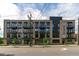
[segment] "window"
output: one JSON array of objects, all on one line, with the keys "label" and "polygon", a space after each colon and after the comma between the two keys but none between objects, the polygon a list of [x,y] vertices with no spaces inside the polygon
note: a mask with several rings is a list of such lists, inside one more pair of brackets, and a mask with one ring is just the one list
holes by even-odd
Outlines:
[{"label": "window", "polygon": [[21,26],[22,22],[18,22],[18,26]]},{"label": "window", "polygon": [[47,32],[47,37],[50,37],[50,32]]},{"label": "window", "polygon": [[50,26],[50,22],[46,22],[47,26]]},{"label": "window", "polygon": [[8,25],[10,25],[10,22],[7,22]]},{"label": "window", "polygon": [[65,29],[65,25],[63,25],[63,33],[64,35],[66,30]]},{"label": "window", "polygon": [[38,37],[38,31],[35,31],[35,37]]},{"label": "window", "polygon": [[18,22],[17,27],[17,29],[21,29],[22,27],[22,22]]},{"label": "window", "polygon": [[22,33],[19,33],[18,36],[20,38],[22,38]]},{"label": "window", "polygon": [[28,24],[28,22],[24,22],[24,24]]},{"label": "window", "polygon": [[40,22],[40,26],[44,26],[45,24],[45,22]]},{"label": "window", "polygon": [[17,34],[16,33],[12,33],[12,38],[17,38]]},{"label": "window", "polygon": [[11,26],[12,24],[12,27],[16,27],[16,22],[12,22]]},{"label": "window", "polygon": [[7,33],[7,38],[10,38],[10,33]]},{"label": "window", "polygon": [[45,32],[43,31],[44,32],[40,32],[40,38],[44,38],[45,36]]},{"label": "window", "polygon": [[67,22],[67,26],[68,24],[67,29],[67,34],[69,39],[72,38],[74,37],[72,36],[74,32],[75,32],[74,27],[72,22]]},{"label": "window", "polygon": [[38,29],[38,24],[40,23],[36,22],[35,23],[35,28]]},{"label": "window", "polygon": [[26,33],[25,32],[23,36],[25,37],[23,38],[28,38],[28,34]]},{"label": "window", "polygon": [[52,33],[53,31],[53,36],[51,37],[55,38],[59,38],[60,32],[60,20],[56,18],[52,20],[52,31],[53,29]]},{"label": "window", "polygon": [[7,29],[9,29],[10,23],[11,22],[7,22]]}]

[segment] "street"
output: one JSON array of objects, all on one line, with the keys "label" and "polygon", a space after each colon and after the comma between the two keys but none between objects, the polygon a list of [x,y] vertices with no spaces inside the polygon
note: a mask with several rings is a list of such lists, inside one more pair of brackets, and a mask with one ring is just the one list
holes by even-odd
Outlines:
[{"label": "street", "polygon": [[46,48],[40,47],[35,48],[37,47],[0,47],[0,56],[79,56],[79,46],[65,46],[67,45],[63,46],[57,45],[59,46],[55,45],[51,47],[44,47]]}]

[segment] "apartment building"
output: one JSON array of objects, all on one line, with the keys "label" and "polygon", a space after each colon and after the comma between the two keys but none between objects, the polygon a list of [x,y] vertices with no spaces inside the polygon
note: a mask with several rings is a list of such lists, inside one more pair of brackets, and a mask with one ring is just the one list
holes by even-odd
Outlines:
[{"label": "apartment building", "polygon": [[65,43],[70,43],[75,44],[76,40],[77,42],[75,35],[75,20],[67,20],[63,19],[62,23],[63,25],[62,29],[63,28],[62,32],[63,30],[62,35],[63,41],[65,38]]},{"label": "apartment building", "polygon": [[7,45],[8,44],[12,44],[13,37],[14,38],[18,39],[16,40],[16,44],[27,44],[28,45],[30,41],[30,35],[32,39],[32,43],[35,44],[42,44],[40,42],[44,39],[42,38],[46,38],[44,37],[48,38],[49,42],[49,44],[62,44],[72,42],[70,43],[75,43],[75,37],[74,36],[75,32],[74,28],[75,30],[75,21],[73,20],[63,20],[62,17],[52,17],[52,16],[47,20],[48,19],[44,20],[31,20],[31,26],[30,24],[30,20],[13,20],[5,19],[4,22],[4,37]]}]

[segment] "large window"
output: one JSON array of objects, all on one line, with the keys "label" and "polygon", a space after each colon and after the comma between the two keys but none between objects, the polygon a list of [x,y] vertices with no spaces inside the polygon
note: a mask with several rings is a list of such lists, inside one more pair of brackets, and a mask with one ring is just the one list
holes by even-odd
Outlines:
[{"label": "large window", "polygon": [[60,22],[61,18],[57,17],[53,17],[55,18],[52,18],[52,28],[53,32],[52,30],[53,36],[51,37],[55,38],[59,38],[60,34]]}]

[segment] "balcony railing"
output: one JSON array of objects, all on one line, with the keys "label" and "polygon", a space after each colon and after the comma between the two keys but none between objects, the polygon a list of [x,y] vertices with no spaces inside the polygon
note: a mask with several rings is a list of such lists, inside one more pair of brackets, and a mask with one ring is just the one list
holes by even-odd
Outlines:
[{"label": "balcony railing", "polygon": [[29,25],[27,25],[22,27],[25,29],[32,29],[33,27]]},{"label": "balcony railing", "polygon": [[17,26],[11,26],[13,27],[9,27],[12,29],[17,29]]},{"label": "balcony railing", "polygon": [[39,28],[42,29],[46,29],[46,26],[44,25],[40,25]]},{"label": "balcony railing", "polygon": [[74,31],[72,32],[67,32],[67,34],[74,34],[76,32]]},{"label": "balcony railing", "polygon": [[68,26],[67,29],[73,29],[75,27],[73,26]]},{"label": "balcony railing", "polygon": [[18,26],[17,29],[22,29],[22,26]]},{"label": "balcony railing", "polygon": [[17,30],[12,30],[9,32],[13,33],[17,33]]}]

